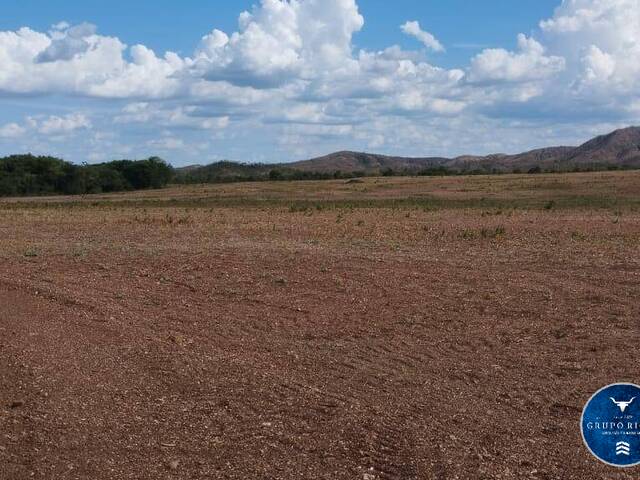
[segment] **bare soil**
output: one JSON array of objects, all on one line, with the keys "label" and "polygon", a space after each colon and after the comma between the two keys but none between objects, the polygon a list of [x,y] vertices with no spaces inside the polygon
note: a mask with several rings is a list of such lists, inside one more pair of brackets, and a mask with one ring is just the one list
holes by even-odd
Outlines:
[{"label": "bare soil", "polygon": [[[579,427],[582,406],[598,388],[617,381],[639,382],[640,250],[639,173],[403,179],[366,179],[362,185],[339,182],[269,183],[183,187],[159,191],[83,198],[11,199],[0,202],[0,479],[39,479],[629,479],[638,477],[638,469],[620,470],[598,463],[582,444]],[[427,197],[435,203],[384,202]]]}]

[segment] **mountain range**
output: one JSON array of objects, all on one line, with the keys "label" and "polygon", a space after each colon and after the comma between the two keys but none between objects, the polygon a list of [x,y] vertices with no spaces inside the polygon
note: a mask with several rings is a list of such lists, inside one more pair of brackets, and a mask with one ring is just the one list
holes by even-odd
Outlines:
[{"label": "mountain range", "polygon": [[453,158],[437,157],[421,157],[413,158],[347,151],[341,151],[317,158],[289,163],[251,165],[232,162],[219,162],[206,166],[189,166],[177,170],[179,176],[189,177],[195,181],[215,178],[263,176],[276,171],[295,173],[304,176],[336,174],[334,173],[372,175],[388,172],[401,173],[419,173],[426,170],[437,169],[454,173],[476,172],[499,173],[537,171],[566,171],[617,168],[622,169],[640,168],[640,127],[628,127],[597,137],[577,147],[563,146],[542,148],[512,155],[504,154],[493,154],[485,156],[464,155]]}]

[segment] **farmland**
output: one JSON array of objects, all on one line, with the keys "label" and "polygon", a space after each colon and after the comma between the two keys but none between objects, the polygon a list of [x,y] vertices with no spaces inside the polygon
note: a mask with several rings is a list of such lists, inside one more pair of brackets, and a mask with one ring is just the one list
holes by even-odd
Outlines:
[{"label": "farmland", "polygon": [[0,479],[135,479],[186,478],[279,479],[438,479],[461,478],[550,479],[633,478],[631,471],[615,471],[597,462],[582,444],[579,427],[581,408],[592,393],[608,383],[638,379],[640,296],[640,171],[542,175],[366,178],[358,181],[270,182],[183,186],[118,194],[0,199]]}]

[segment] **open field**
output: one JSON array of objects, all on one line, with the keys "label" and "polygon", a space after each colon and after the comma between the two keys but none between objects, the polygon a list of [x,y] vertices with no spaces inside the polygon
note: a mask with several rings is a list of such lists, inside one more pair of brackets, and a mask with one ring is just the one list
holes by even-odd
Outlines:
[{"label": "open field", "polygon": [[435,208],[477,208],[490,207],[513,208],[538,208],[546,206],[551,199],[557,207],[613,208],[622,206],[640,207],[638,188],[640,184],[640,171],[563,174],[442,177],[385,177],[356,180],[277,182],[265,182],[177,186],[160,190],[145,190],[124,194],[109,194],[85,196],[66,196],[0,199],[6,209],[12,206],[50,207],[61,204],[84,207],[109,206],[155,207],[164,206],[187,207],[331,207],[345,208],[408,207]]},{"label": "open field", "polygon": [[343,181],[209,185],[111,195],[0,200],[0,479],[470,479],[637,479],[637,470],[618,470],[598,463],[582,444],[578,422],[583,404],[599,388],[614,381],[638,381],[640,299],[640,172],[426,178],[368,178],[357,184]]}]

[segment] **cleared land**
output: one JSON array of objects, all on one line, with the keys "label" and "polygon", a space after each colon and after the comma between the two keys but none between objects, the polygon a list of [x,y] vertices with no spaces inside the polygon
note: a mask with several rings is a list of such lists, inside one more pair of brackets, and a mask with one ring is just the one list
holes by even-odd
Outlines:
[{"label": "cleared land", "polygon": [[617,470],[598,463],[582,444],[578,425],[583,404],[597,388],[616,381],[638,381],[640,297],[640,172],[555,175],[425,178],[366,178],[362,183],[330,182],[266,183],[202,186],[80,198],[4,199],[0,207],[0,479],[203,479],[438,479],[461,478],[548,479],[636,478],[637,470]]}]

